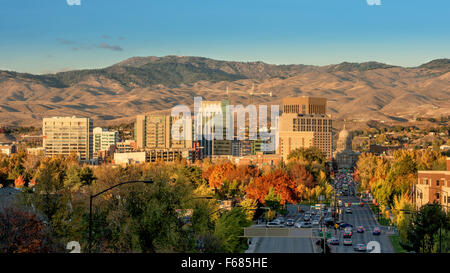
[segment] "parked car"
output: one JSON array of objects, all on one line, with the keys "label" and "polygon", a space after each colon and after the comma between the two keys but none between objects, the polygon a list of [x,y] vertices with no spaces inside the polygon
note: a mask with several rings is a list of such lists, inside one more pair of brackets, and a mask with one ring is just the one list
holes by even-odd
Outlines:
[{"label": "parked car", "polygon": [[373,235],[380,235],[381,233],[381,229],[379,227],[375,227],[373,230]]},{"label": "parked car", "polygon": [[356,230],[357,230],[358,233],[364,233],[365,230],[363,226],[358,226]]},{"label": "parked car", "polygon": [[319,220],[315,220],[312,222],[312,226],[316,226],[315,227],[319,226]]},{"label": "parked car", "polygon": [[366,252],[367,248],[365,244],[360,243],[356,245],[355,244],[354,250],[358,252]]}]

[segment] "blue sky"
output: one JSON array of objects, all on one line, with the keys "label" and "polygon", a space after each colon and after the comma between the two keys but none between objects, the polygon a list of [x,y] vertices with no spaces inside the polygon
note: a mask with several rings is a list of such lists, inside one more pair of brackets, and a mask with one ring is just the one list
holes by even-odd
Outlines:
[{"label": "blue sky", "polygon": [[405,66],[415,66],[433,59],[450,57],[450,0],[381,0],[381,6],[368,5],[366,0],[160,0],[81,0],[81,6],[69,6],[66,0],[0,0],[0,69],[41,74],[72,69],[105,67],[134,56],[161,56],[170,55],[201,56],[225,60],[248,61],[261,61],[277,64],[304,64],[325,65],[348,61],[353,62],[376,61]]}]

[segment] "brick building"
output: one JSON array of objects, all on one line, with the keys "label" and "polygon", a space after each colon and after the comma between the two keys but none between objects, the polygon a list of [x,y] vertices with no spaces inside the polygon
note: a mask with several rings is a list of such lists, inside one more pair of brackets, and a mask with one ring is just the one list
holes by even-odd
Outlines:
[{"label": "brick building", "polygon": [[441,204],[441,205],[445,211],[448,211],[450,206],[450,199],[449,195],[450,191],[450,157],[447,157],[446,164],[446,171],[439,171],[435,170],[429,171],[418,171],[418,180],[414,192],[414,200],[417,208],[418,208],[429,203],[433,203],[435,201]]}]

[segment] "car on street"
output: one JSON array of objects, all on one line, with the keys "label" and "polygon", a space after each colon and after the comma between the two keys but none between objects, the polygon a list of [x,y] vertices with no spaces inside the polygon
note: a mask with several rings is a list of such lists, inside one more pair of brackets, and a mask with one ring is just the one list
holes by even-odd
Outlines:
[{"label": "car on street", "polygon": [[339,225],[341,229],[345,229],[347,227],[353,227],[353,225],[348,223],[342,222],[343,223],[339,223]]},{"label": "car on street", "polygon": [[286,226],[292,226],[296,223],[295,222],[294,220],[290,218],[291,219],[287,219],[285,223]]},{"label": "car on street", "polygon": [[303,218],[304,221],[310,221],[311,217],[307,214],[305,214]]},{"label": "car on street", "polygon": [[343,244],[346,245],[352,245],[352,239],[350,238],[346,238],[343,240]]},{"label": "car on street", "polygon": [[276,221],[277,219],[280,224],[284,224],[285,221],[284,218],[281,217],[276,219]]},{"label": "car on street", "polygon": [[297,221],[294,225],[295,228],[301,228],[301,226],[303,222],[299,221]]},{"label": "car on street", "polygon": [[301,226],[299,227],[304,228],[311,228],[312,226],[313,225],[309,222],[302,222]]},{"label": "car on street", "polygon": [[351,238],[352,236],[352,232],[350,231],[345,231],[343,235],[343,238]]},{"label": "car on street", "polygon": [[352,210],[350,208],[346,208],[345,212],[349,214],[352,214]]},{"label": "car on street", "polygon": [[278,227],[282,227],[280,223],[277,221],[270,221],[272,222],[268,222],[266,225],[267,228]]},{"label": "car on street", "polygon": [[329,239],[328,240],[328,244],[333,245],[339,245],[339,239],[335,238],[337,237],[333,237]]},{"label": "car on street", "polygon": [[319,226],[319,220],[315,220],[313,221],[312,222],[312,226],[316,226],[315,227]]},{"label": "car on street", "polygon": [[366,252],[367,248],[368,247],[364,244],[360,243],[356,245],[355,244],[354,250],[358,252]]},{"label": "car on street", "polygon": [[381,229],[378,227],[376,227],[374,228],[372,233],[374,234],[372,235],[380,235],[381,233]]},{"label": "car on street", "polygon": [[356,230],[357,230],[358,233],[364,233],[365,230],[363,226],[358,226]]}]

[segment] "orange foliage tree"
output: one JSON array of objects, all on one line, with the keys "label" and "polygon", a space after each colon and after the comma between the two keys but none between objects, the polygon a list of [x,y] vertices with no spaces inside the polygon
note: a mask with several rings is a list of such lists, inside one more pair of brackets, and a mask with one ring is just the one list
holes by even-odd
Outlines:
[{"label": "orange foliage tree", "polygon": [[231,163],[225,163],[223,164],[214,166],[208,177],[209,186],[212,188],[221,188],[225,180],[229,174],[235,171],[236,167],[236,166]]},{"label": "orange foliage tree", "polygon": [[315,187],[318,183],[314,180],[314,176],[307,170],[305,166],[299,163],[295,162],[290,165],[289,172],[290,177],[294,180],[297,186],[299,186],[303,185],[310,189]]},{"label": "orange foliage tree", "polygon": [[298,194],[296,185],[295,181],[282,170],[276,170],[268,174],[257,178],[251,183],[247,186],[246,190],[247,198],[257,200],[265,206],[265,198],[268,194],[271,188],[273,188],[276,194],[280,196],[281,198],[280,204],[283,205],[287,203],[296,203],[298,200]]}]

